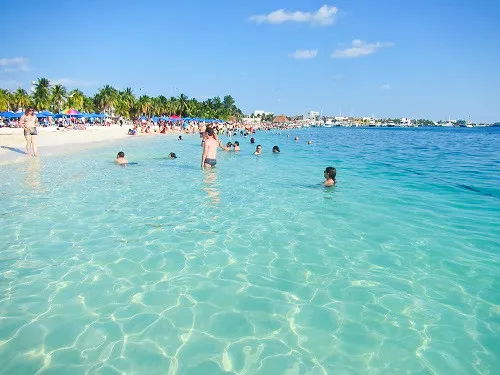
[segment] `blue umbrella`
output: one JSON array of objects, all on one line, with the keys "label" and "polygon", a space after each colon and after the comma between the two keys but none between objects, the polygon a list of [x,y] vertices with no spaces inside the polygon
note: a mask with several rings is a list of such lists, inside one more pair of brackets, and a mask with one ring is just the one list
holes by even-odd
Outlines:
[{"label": "blue umbrella", "polygon": [[3,111],[5,112],[0,112],[0,117],[4,117],[9,119],[16,114],[13,112],[7,111]]}]

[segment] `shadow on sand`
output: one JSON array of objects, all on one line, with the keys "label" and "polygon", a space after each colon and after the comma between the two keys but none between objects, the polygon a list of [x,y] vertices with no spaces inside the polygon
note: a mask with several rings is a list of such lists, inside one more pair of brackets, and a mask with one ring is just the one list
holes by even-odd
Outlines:
[{"label": "shadow on sand", "polygon": [[6,146],[0,146],[0,148],[8,150],[14,152],[26,155],[26,152],[20,149]]}]

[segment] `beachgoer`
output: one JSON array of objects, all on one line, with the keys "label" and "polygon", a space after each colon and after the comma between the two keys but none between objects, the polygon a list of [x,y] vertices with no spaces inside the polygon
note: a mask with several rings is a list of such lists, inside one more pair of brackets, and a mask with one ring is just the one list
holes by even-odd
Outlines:
[{"label": "beachgoer", "polygon": [[128,160],[126,158],[125,160],[125,155],[123,151],[120,151],[121,152],[118,152],[116,160],[115,158],[115,163],[122,165],[123,164],[128,164]]},{"label": "beachgoer", "polygon": [[217,139],[213,128],[207,127],[206,132],[206,138],[203,145],[203,151],[201,163],[201,167],[211,168],[215,166],[217,162],[216,161],[216,156],[218,144],[218,140]]},{"label": "beachgoer", "polygon": [[253,145],[255,142],[255,138],[252,137],[250,140],[250,141]]},{"label": "beachgoer", "polygon": [[255,150],[254,155],[261,155],[262,151],[262,146],[260,145],[259,144],[256,148],[256,152]]},{"label": "beachgoer", "polygon": [[184,140],[183,139],[181,135],[179,135],[178,140],[180,141]]},{"label": "beachgoer", "polygon": [[299,137],[297,135],[295,138],[295,141],[298,141],[299,139]]},{"label": "beachgoer", "polygon": [[313,143],[312,142],[310,139],[308,142],[309,145]]},{"label": "beachgoer", "polygon": [[324,176],[326,179],[323,184],[325,186],[331,186],[335,185],[336,181],[336,169],[333,167],[327,167],[324,172]]},{"label": "beachgoer", "polygon": [[169,158],[173,159],[177,158],[176,154],[172,152],[170,153],[169,154]]},{"label": "beachgoer", "polygon": [[219,140],[218,143],[219,146],[222,150],[227,151],[232,151],[232,144],[231,142],[227,142],[226,146],[223,145],[221,140]]},{"label": "beachgoer", "polygon": [[278,146],[273,146],[272,151],[274,153],[280,153],[280,150]]},{"label": "beachgoer", "polygon": [[27,156],[34,155],[32,156],[37,156],[37,143],[36,145],[37,128],[36,127],[39,122],[37,118],[34,114],[34,109],[29,107],[21,117],[20,121],[20,126],[22,126],[24,130],[24,135],[26,140],[26,144]]},{"label": "beachgoer", "polygon": [[240,148],[239,143],[240,142],[236,141],[233,143],[234,151],[236,152],[240,151]]}]

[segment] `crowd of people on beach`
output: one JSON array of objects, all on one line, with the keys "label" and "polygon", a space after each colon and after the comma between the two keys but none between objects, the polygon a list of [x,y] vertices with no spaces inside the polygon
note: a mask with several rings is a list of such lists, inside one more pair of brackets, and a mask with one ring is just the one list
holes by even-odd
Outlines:
[{"label": "crowd of people on beach", "polygon": [[[236,124],[228,123],[216,124],[209,126],[202,122],[197,122],[193,121],[187,124],[182,125],[174,122],[169,122],[162,119],[155,124],[150,121],[145,123],[141,121],[139,129],[139,122],[135,123],[134,128],[128,130],[128,134],[134,135],[139,132],[147,134],[163,134],[177,132],[190,133],[194,134],[198,131],[202,140],[201,144],[203,148],[201,160],[201,168],[208,169],[215,167],[217,163],[217,150],[240,152],[240,145],[238,141],[232,142],[227,142],[225,146],[218,137],[219,134],[224,134],[230,138],[239,134],[244,137],[255,134],[255,129],[246,127],[240,129]],[[26,151],[28,156],[37,156],[38,147],[36,139],[39,122],[38,118],[35,116],[33,108],[28,108],[25,113],[19,120],[19,126],[23,128],[24,134],[26,141]],[[336,169],[333,167],[327,167],[324,172],[325,180],[323,184],[326,186],[333,186],[336,182]],[[126,158],[124,152],[120,151],[117,155],[115,162],[120,165],[130,164]],[[262,145],[258,144],[253,155],[262,155]],[[280,147],[276,145],[272,147],[272,153],[280,153]],[[172,159],[177,158],[176,154],[171,152],[168,157]],[[255,138],[251,136],[250,143],[255,144]],[[178,140],[183,141],[182,135],[179,135]],[[296,136],[295,141],[300,140]],[[308,144],[313,143],[308,140]],[[156,125],[157,129],[153,129]]]}]

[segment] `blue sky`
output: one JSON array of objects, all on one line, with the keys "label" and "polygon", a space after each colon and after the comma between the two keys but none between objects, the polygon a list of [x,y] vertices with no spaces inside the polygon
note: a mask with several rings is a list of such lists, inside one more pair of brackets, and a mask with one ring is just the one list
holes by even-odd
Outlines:
[{"label": "blue sky", "polygon": [[[19,86],[29,89],[30,81],[42,77],[63,83],[69,88],[79,87],[87,94],[93,94],[106,83],[120,89],[131,86],[136,94],[176,96],[182,92],[198,99],[231,94],[245,114],[257,109],[292,115],[316,109],[324,114],[361,116],[429,118],[433,119],[460,118],[492,122],[500,120],[500,25],[500,5],[498,1],[416,0],[352,0],[326,1],[271,0],[237,1],[232,0],[196,1],[143,0],[139,1],[96,0],[0,1],[2,13],[18,17],[2,17],[0,64],[0,87],[13,89]],[[24,14],[31,17],[27,23]]]}]

